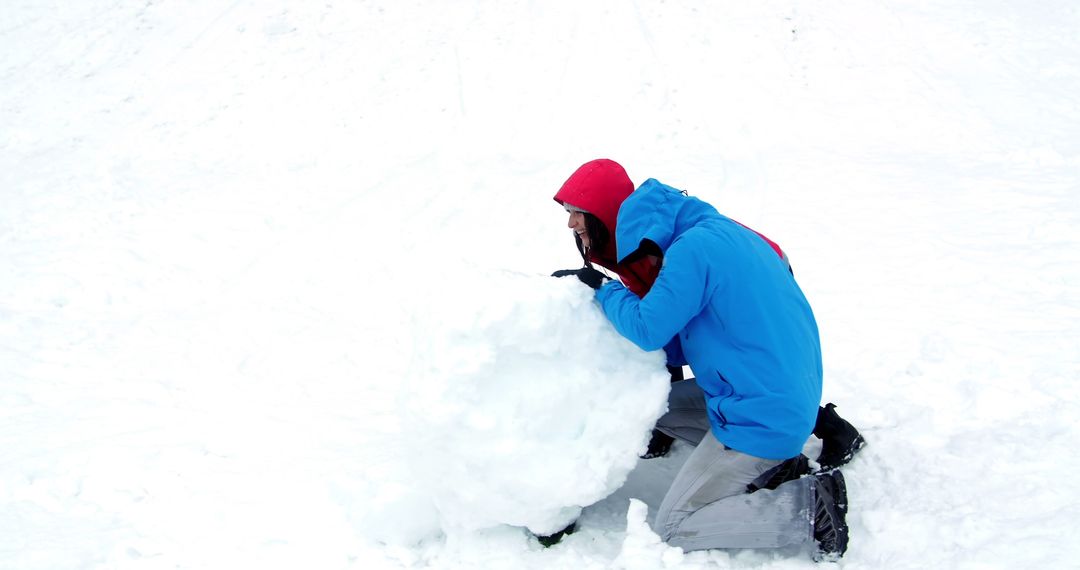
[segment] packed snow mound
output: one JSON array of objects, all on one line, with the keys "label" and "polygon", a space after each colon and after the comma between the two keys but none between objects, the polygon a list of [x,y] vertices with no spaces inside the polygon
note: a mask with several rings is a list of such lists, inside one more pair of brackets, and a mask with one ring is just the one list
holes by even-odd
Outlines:
[{"label": "packed snow mound", "polygon": [[590,290],[576,279],[488,273],[459,284],[444,295],[428,295],[413,306],[411,329],[417,331],[415,355],[402,387],[403,434],[416,487],[429,495],[444,532],[467,531],[503,524],[523,526],[541,535],[559,530],[580,515],[580,509],[604,498],[620,487],[646,446],[651,427],[665,410],[669,381],[662,352],[646,353],[619,335],[604,317]]}]

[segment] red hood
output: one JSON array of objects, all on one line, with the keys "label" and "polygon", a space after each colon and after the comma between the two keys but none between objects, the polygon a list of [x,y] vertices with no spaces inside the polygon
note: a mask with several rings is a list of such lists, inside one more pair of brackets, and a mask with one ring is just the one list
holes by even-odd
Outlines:
[{"label": "red hood", "polygon": [[616,250],[614,237],[618,210],[622,203],[634,190],[634,185],[621,165],[609,159],[597,159],[586,163],[577,169],[567,180],[553,198],[561,204],[566,203],[589,212],[598,218],[605,226],[611,238],[603,251],[591,252],[594,261],[615,271]]}]

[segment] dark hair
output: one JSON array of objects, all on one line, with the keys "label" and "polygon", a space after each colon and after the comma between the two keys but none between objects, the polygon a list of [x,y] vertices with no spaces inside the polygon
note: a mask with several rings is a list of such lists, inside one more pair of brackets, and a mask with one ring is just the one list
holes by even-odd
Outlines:
[{"label": "dark hair", "polygon": [[[590,244],[590,250],[601,251],[606,247],[610,239],[610,233],[602,221],[594,215],[590,213],[584,213],[586,232],[589,238]],[[581,254],[586,265],[591,267],[591,265],[581,239],[576,233],[575,239],[578,249]]]}]

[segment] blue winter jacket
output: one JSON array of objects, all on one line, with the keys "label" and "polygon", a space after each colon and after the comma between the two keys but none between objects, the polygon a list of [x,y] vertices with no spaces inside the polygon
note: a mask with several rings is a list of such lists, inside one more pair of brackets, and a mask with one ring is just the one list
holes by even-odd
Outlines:
[{"label": "blue winter jacket", "polygon": [[595,296],[618,331],[646,351],[666,347],[670,364],[689,364],[705,396],[712,432],[725,446],[760,458],[785,459],[798,455],[813,428],[821,395],[822,371],[819,332],[809,304],[781,258],[760,236],[717,212],[712,206],[650,178],[629,196],[619,208],[616,226],[617,253],[620,263],[639,248],[643,240],[653,241],[663,253],[662,269],[648,293],[641,299],[615,280],[598,289]]}]

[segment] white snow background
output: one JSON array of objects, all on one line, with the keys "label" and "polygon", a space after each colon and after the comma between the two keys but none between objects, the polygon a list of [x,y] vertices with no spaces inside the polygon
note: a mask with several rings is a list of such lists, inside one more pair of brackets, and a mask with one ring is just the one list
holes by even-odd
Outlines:
[{"label": "white snow background", "polygon": [[[1080,391],[1080,7],[1073,1],[822,2],[351,2],[87,0],[57,3],[7,0],[0,9],[0,568],[807,568],[806,552],[682,552],[659,543],[645,525],[689,448],[661,460],[635,461],[667,388],[660,357],[635,350],[606,325],[583,286],[546,275],[580,263],[553,193],[578,164],[599,156],[621,161],[637,184],[652,176],[704,199],[784,245],[820,322],[825,360],[825,397],[864,432],[871,445],[848,467],[850,550],[839,566],[858,568],[1058,568],[1078,565]],[[544,531],[580,514],[579,532],[544,550],[523,527]]]}]

